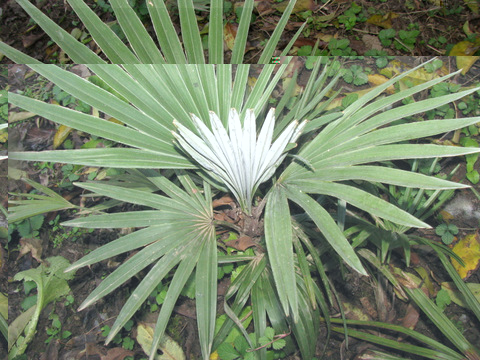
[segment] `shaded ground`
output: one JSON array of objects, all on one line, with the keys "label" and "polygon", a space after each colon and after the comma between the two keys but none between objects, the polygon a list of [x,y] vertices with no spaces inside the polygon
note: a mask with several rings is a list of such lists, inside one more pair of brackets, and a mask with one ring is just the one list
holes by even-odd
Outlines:
[{"label": "shaded ground", "polygon": [[[117,291],[79,313],[75,310],[95,287],[125,259],[127,254],[79,270],[70,285],[74,298],[74,305],[65,305],[65,301],[50,304],[42,313],[34,341],[28,346],[27,359],[67,359],[73,356],[83,360],[86,351],[92,358],[113,359],[113,348],[120,353],[119,359],[128,354],[118,343],[105,348],[101,327],[105,325],[111,326],[132,288],[140,281],[134,277]],[[371,319],[399,323],[412,311],[400,300],[392,301],[392,290],[387,286],[379,289],[367,279],[352,275],[345,281],[336,270],[331,277],[343,301],[347,301],[364,311]],[[53,246],[51,229],[47,224],[59,214],[46,214],[45,224],[40,233],[42,258],[60,255],[72,262],[78,260],[87,252],[120,236],[117,231],[103,230],[85,234],[73,242],[68,238],[58,247]],[[190,359],[201,359],[197,338],[194,301],[182,296],[168,330],[169,334],[183,346]],[[55,125],[39,118],[38,125],[31,121],[26,121],[15,127],[11,133],[11,146],[28,150],[38,150],[51,149]],[[353,359],[374,345],[351,339],[349,349],[345,348],[342,336],[334,334],[327,345],[326,359]],[[473,316],[463,308],[452,304],[446,310],[447,315],[461,327],[463,333],[472,344],[480,344],[480,326]],[[67,195],[73,191],[58,186],[64,176],[60,164],[42,173],[37,166],[18,164],[33,179],[51,187],[60,194]],[[37,261],[30,252],[18,260],[19,236],[14,234],[11,241],[10,265],[8,271],[10,281],[17,272],[39,266]],[[421,248],[414,251],[418,258],[417,266],[422,266],[434,274],[437,282],[450,280],[436,257],[426,249]],[[25,66],[11,67],[12,90],[31,88],[51,88],[48,83],[39,85],[37,75],[26,77],[27,73]],[[9,289],[9,321],[21,314],[21,304],[25,297],[21,283],[11,281]],[[52,314],[58,315],[64,330],[70,331],[72,336],[65,339],[53,339],[47,346],[45,342],[49,336],[46,330],[52,328]],[[421,315],[415,329],[452,347],[425,316]],[[454,220],[460,228],[459,237],[472,231],[470,221],[460,216]],[[30,190],[22,182],[10,182],[11,192],[25,192]],[[446,169],[450,169],[458,163],[464,164],[463,157],[452,160],[447,159],[440,164]],[[416,234],[441,242],[433,230],[421,230]],[[145,357],[141,348],[136,343],[131,354],[137,360]],[[228,282],[223,281],[219,287],[218,301],[220,305]],[[322,351],[325,340],[325,328],[319,335],[318,356]],[[401,253],[392,257],[392,264],[404,267]],[[480,283],[480,277],[478,271],[469,278],[469,282]],[[477,67],[468,78],[458,78],[463,81],[469,81],[480,73]],[[134,321],[148,321],[151,315],[136,315]],[[73,214],[62,211],[59,222],[71,218]],[[463,164],[457,175],[457,180],[463,178],[466,169]],[[425,59],[403,59],[411,66]],[[81,201],[78,193],[73,192],[72,202],[77,204]],[[134,338],[134,332],[125,330],[121,336]],[[306,79],[309,71],[304,71],[298,79]],[[297,353],[287,358],[291,360],[300,358]],[[79,137],[73,141],[80,143],[86,139]],[[461,190],[468,196],[472,195],[466,190]],[[480,183],[474,187],[480,192]],[[431,219],[431,223],[435,226],[435,219]],[[373,60],[368,65],[375,66]],[[23,76],[15,76],[23,71]],[[352,312],[349,317],[356,318]]]},{"label": "shaded ground", "polygon": [[[480,50],[480,16],[466,6],[466,1],[459,0],[437,1],[430,0],[388,1],[371,1],[361,0],[354,3],[340,0],[324,2],[309,0],[301,0],[298,4],[286,28],[286,34],[282,37],[278,48],[283,49],[301,25],[307,20],[308,25],[296,43],[292,55],[309,55],[308,51],[319,40],[320,55],[362,55],[368,50],[375,49],[390,55],[445,55],[457,44],[465,40],[471,41],[459,46],[457,55],[472,55]],[[63,63],[67,61],[43,31],[30,20],[28,16],[14,0],[7,0],[2,8],[0,39],[12,46],[43,62]],[[247,45],[248,52],[245,57],[245,63],[257,62],[260,50],[275,28],[281,16],[282,4],[272,0],[258,1]],[[66,1],[48,0],[38,0],[33,2],[56,23],[69,32],[85,29]],[[108,3],[87,0],[89,5],[106,24],[116,20]],[[237,4],[225,9],[226,15],[229,25],[227,33],[235,34],[239,19],[237,15]],[[143,1],[133,0],[135,10],[141,17],[148,31],[155,38]],[[389,44],[380,32],[387,29],[394,30],[396,42]],[[198,10],[199,28],[204,27],[208,22],[208,12]],[[332,38],[348,40],[348,46],[337,47],[329,43]],[[178,13],[173,1],[167,1],[171,14]],[[97,52],[96,45],[92,42],[87,45]],[[173,22],[179,24],[178,18],[173,14]],[[1,61],[9,64],[8,58]]]}]

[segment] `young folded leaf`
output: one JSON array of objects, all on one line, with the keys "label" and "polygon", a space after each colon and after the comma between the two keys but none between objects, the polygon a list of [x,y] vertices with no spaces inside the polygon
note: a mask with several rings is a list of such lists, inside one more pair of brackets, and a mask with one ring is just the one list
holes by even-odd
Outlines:
[{"label": "young folded leaf", "polygon": [[210,110],[210,118],[211,130],[195,115],[191,114],[192,120],[200,136],[198,136],[177,121],[173,123],[178,129],[178,133],[173,132],[181,148],[206,170],[214,173],[215,180],[219,180],[227,186],[237,199],[243,211],[250,214],[254,194],[260,184],[268,180],[285,157],[287,145],[296,141],[307,122],[306,120],[299,124],[298,121],[291,122],[272,144],[273,132],[275,123],[274,108],[269,111],[257,139],[256,130],[255,115],[253,109],[247,109],[242,128],[242,122],[236,109],[232,108],[229,113],[228,122],[228,133],[218,116]]}]

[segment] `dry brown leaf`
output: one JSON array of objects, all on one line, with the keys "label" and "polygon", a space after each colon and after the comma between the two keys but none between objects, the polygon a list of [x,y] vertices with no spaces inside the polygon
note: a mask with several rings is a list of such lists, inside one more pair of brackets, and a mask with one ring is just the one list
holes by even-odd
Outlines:
[{"label": "dry brown leaf", "polygon": [[383,28],[388,29],[392,27],[392,21],[390,20],[397,18],[398,16],[399,15],[393,12],[388,12],[388,13],[384,15],[376,14],[368,18],[366,22]]},{"label": "dry brown leaf", "polygon": [[22,43],[24,48],[27,48],[33,45],[46,34],[43,33],[39,34],[34,34],[22,37]]},{"label": "dry brown leaf", "polygon": [[418,322],[420,314],[416,308],[411,304],[409,304],[407,308],[406,313],[403,319],[402,320],[402,326],[406,327],[413,330]]},{"label": "dry brown leaf", "polygon": [[17,260],[19,259],[30,252],[31,252],[33,258],[35,258],[38,262],[42,263],[41,255],[42,257],[42,243],[40,239],[36,238],[21,238],[20,241],[20,249],[19,254]]},{"label": "dry brown leaf", "polygon": [[249,248],[257,245],[250,236],[242,236],[236,239],[232,240],[230,240],[224,244],[230,247],[231,247],[240,251],[244,251]]},{"label": "dry brown leaf", "polygon": [[[305,11],[310,10],[314,11],[319,6],[312,0],[297,0],[294,7],[292,11],[292,13],[296,13]],[[272,5],[273,8],[283,13],[289,4],[289,1],[283,1],[283,2],[276,4]]]},{"label": "dry brown leaf", "polygon": [[106,355],[105,356],[101,356],[101,360],[124,360],[126,356],[127,357],[130,356],[134,356],[134,352],[120,347],[116,347],[116,348],[109,349]]},{"label": "dry brown leaf", "polygon": [[229,204],[235,201],[229,196],[227,195],[225,196],[224,196],[219,199],[217,199],[213,200],[212,205],[213,209],[214,208],[225,205],[231,205]]},{"label": "dry brown leaf", "polygon": [[229,50],[233,50],[235,40],[237,32],[238,26],[238,25],[229,22],[228,21],[224,27],[224,41],[226,45]]},{"label": "dry brown leaf", "polygon": [[365,48],[368,49],[382,50],[383,48],[379,39],[378,36],[371,35],[367,34],[365,34],[362,36],[362,40],[365,45]]}]

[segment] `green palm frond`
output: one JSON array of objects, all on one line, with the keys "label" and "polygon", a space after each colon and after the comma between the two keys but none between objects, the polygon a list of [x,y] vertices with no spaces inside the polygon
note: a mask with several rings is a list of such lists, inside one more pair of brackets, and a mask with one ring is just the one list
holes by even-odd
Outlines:
[{"label": "green palm frond", "polygon": [[215,229],[212,224],[213,214],[209,184],[203,184],[204,195],[196,195],[201,193],[188,175],[179,173],[184,189],[177,186],[154,170],[144,170],[139,173],[159,190],[170,196],[154,195],[150,191],[127,188],[101,183],[88,183],[76,185],[100,195],[135,204],[147,206],[156,209],[128,213],[93,215],[68,221],[62,225],[92,228],[121,228],[128,226],[143,228],[110,243],[93,251],[69,267],[66,271],[71,271],[137,248],[143,248],[113,272],[84,300],[79,309],[89,306],[110,293],[147,266],[153,265],[124,305],[105,342],[110,342],[163,279],[174,267],[178,266],[169,287],[168,293],[159,315],[152,344],[150,359],[153,359],[178,297],[190,275],[195,271],[197,296],[197,315],[199,335],[202,341],[202,352],[207,359],[211,349],[216,314],[217,274],[217,255]]}]

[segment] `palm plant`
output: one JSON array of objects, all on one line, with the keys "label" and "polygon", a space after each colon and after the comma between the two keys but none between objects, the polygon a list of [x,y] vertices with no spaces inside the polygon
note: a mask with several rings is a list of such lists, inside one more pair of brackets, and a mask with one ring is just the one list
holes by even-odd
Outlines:
[{"label": "palm plant", "polygon": [[[385,126],[397,119],[426,111],[461,98],[477,90],[473,89],[388,109],[392,105],[451,77],[454,73],[376,100],[387,88],[417,68],[411,70],[373,89],[342,111],[326,111],[330,100],[321,102],[339,77],[329,78],[330,68],[317,62],[303,92],[284,114],[282,110],[290,96],[288,90],[274,111],[267,108],[269,97],[286,68],[283,64],[275,74],[273,65],[263,65],[253,88],[249,89],[247,82],[251,67],[247,65],[121,65],[92,64],[87,67],[109,85],[114,94],[54,65],[30,65],[33,69],[78,99],[121,121],[123,125],[12,93],[8,94],[11,104],[72,128],[117,142],[121,146],[112,148],[9,153],[11,159],[27,161],[48,161],[125,169],[125,174],[108,180],[74,184],[97,195],[123,202],[145,206],[147,210],[105,213],[99,212],[65,222],[66,226],[97,228],[142,228],[91,252],[66,270],[73,270],[139,248],[138,252],[107,277],[82,303],[81,310],[115,290],[131,277],[148,267],[148,272],[126,302],[110,332],[107,343],[113,338],[167,274],[174,273],[168,292],[159,314],[150,355],[152,360],[178,296],[191,274],[195,274],[198,331],[204,360],[221,343],[233,326],[238,326],[253,349],[269,324],[278,333],[291,333],[305,360],[314,356],[321,313],[327,319],[333,295],[315,245],[323,244],[354,271],[367,275],[361,261],[329,212],[309,194],[319,194],[339,199],[374,216],[405,226],[424,227],[428,225],[405,211],[351,184],[348,180],[360,180],[427,189],[457,189],[464,185],[407,171],[385,167],[381,163],[395,159],[444,157],[480,152],[480,149],[425,144],[397,143],[446,132],[478,122],[478,118],[425,121],[393,126]],[[249,235],[254,243],[254,256],[226,255],[217,250],[216,229],[227,224],[214,218],[211,200],[225,192],[232,193],[243,211],[244,226],[235,228],[242,235]],[[229,318],[215,335],[217,264],[242,261],[247,263],[225,294],[224,308]],[[255,337],[249,337],[238,318],[249,301],[251,305]],[[319,232],[307,228],[294,217],[297,207],[302,208]],[[266,359],[265,348],[254,352],[256,359]],[[317,273],[322,281],[320,285],[313,280]],[[16,214],[16,206],[8,210]],[[37,201],[50,201],[45,197]]]},{"label": "palm plant", "polygon": [[[146,30],[138,16],[126,0],[114,0],[110,2],[120,26],[128,41],[127,46],[107,24],[103,23],[97,15],[81,0],[68,0],[68,3],[81,20],[98,46],[111,63],[122,64],[155,63],[170,63],[174,64],[195,63],[200,64],[206,62],[203,47],[195,13],[195,5],[193,0],[181,0],[177,3],[180,22],[181,37],[177,34],[164,0],[150,0],[146,2],[157,40],[160,45],[159,49]],[[71,59],[74,63],[103,64],[104,60],[88,47],[64,30],[27,0],[15,0],[31,17]],[[210,4],[210,10],[208,28],[208,62],[214,64],[224,63],[223,9],[224,0],[213,0]],[[242,64],[255,0],[247,0],[244,4],[231,56],[231,64]],[[290,0],[275,30],[264,47],[258,63],[269,63],[297,0]],[[0,51],[16,62],[26,64],[39,62],[0,41]],[[281,55],[286,55],[303,29],[305,23],[296,33]]]}]

